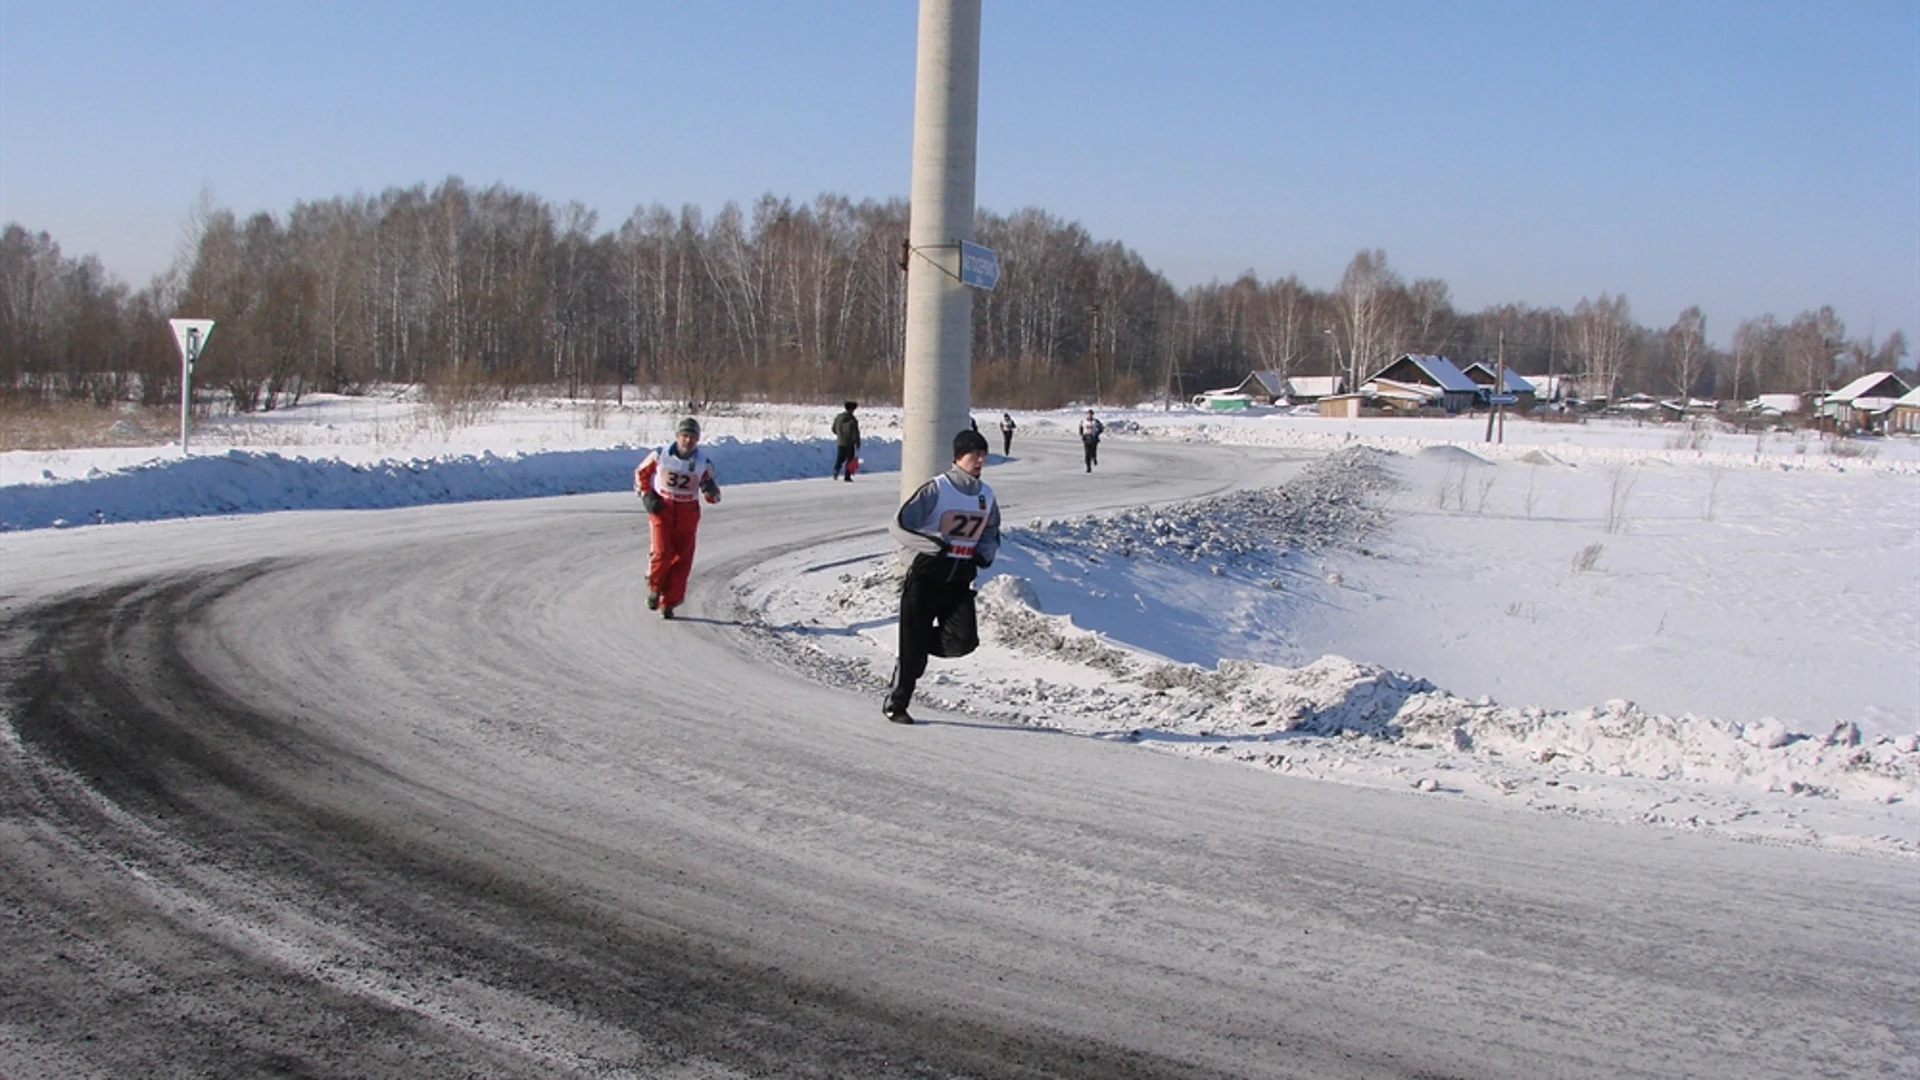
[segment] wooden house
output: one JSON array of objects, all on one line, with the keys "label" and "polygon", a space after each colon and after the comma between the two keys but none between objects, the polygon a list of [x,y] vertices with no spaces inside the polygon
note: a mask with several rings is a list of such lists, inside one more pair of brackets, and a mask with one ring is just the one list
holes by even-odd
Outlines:
[{"label": "wooden house", "polygon": [[1894,401],[1889,411],[1886,422],[1886,431],[1920,435],[1920,387],[1917,387]]},{"label": "wooden house", "polygon": [[1823,422],[1843,431],[1870,431],[1883,430],[1897,401],[1906,395],[1911,388],[1893,371],[1880,371],[1861,376],[1822,399],[1819,414]]},{"label": "wooden house", "polygon": [[1358,393],[1350,394],[1341,393],[1322,396],[1315,404],[1320,416],[1332,418],[1359,418],[1362,414],[1362,410],[1369,400],[1366,396]]},{"label": "wooden house", "polygon": [[1209,393],[1248,395],[1255,403],[1269,405],[1310,404],[1326,396],[1345,392],[1345,379],[1341,376],[1285,376],[1274,370],[1253,371],[1241,384],[1224,391],[1214,391]]},{"label": "wooden house", "polygon": [[1286,380],[1279,372],[1271,370],[1252,371],[1243,382],[1227,390],[1212,392],[1246,396],[1256,403],[1267,405],[1286,404]]},{"label": "wooden house", "polygon": [[1776,418],[1798,415],[1804,408],[1803,395],[1792,393],[1763,393],[1746,403],[1745,410],[1765,417]]},{"label": "wooden house", "polygon": [[[1483,362],[1474,362],[1461,372],[1480,387],[1481,401],[1485,405],[1497,394],[1513,397],[1515,401],[1507,405],[1518,412],[1530,411],[1537,402],[1537,390],[1533,383],[1510,368],[1499,370]],[[1497,380],[1503,384],[1500,390],[1494,389]]]},{"label": "wooden house", "polygon": [[1363,385],[1362,390],[1396,402],[1412,387],[1429,399],[1430,403],[1450,414],[1470,410],[1479,399],[1480,388],[1448,359],[1435,355],[1405,354],[1376,373]]},{"label": "wooden house", "polygon": [[1288,400],[1296,404],[1310,404],[1329,396],[1347,393],[1346,377],[1339,375],[1321,375],[1317,376],[1291,376],[1286,380]]}]

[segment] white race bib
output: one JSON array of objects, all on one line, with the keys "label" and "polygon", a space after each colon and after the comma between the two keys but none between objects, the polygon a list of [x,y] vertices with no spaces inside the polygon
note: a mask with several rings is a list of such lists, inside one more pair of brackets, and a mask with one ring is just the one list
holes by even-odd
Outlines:
[{"label": "white race bib", "polygon": [[968,495],[956,487],[950,478],[943,474],[936,479],[938,496],[933,515],[938,533],[949,545],[948,556],[958,559],[971,559],[995,506],[992,490],[982,482],[978,495]]}]

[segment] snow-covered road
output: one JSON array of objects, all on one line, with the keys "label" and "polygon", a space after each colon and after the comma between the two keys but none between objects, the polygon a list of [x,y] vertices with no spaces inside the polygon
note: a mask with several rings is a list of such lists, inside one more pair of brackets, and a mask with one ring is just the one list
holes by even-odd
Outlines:
[{"label": "snow-covered road", "polygon": [[[644,612],[644,516],[630,495],[188,521],[8,536],[1,688],[17,737],[0,745],[1,1075],[38,1075],[1017,1076],[1792,1077],[1920,1074],[1920,900],[1911,862],[1607,825],[1408,794],[1323,784],[934,710],[913,729],[885,724],[874,700],[818,685],[759,658],[731,582],[771,559],[867,535],[880,551],[896,478],[847,485],[816,480],[737,486],[706,518],[690,604],[671,624]],[[990,477],[1015,521],[1280,483],[1304,456],[1270,449],[1114,441],[1095,476],[1078,473],[1067,440],[1036,435]]]}]

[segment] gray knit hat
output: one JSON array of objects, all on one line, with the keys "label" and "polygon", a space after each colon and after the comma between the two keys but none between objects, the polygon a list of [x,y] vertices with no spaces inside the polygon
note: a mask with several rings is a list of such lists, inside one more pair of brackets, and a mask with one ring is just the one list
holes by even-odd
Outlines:
[{"label": "gray knit hat", "polygon": [[698,437],[701,433],[700,425],[697,420],[691,417],[687,417],[680,420],[675,428],[675,435],[688,434]]}]

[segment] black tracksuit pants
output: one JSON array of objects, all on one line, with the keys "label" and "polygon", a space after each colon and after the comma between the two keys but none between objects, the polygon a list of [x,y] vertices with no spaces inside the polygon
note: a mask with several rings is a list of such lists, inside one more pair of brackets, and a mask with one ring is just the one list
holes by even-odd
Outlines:
[{"label": "black tracksuit pants", "polygon": [[971,654],[979,644],[974,592],[971,579],[955,581],[944,580],[952,561],[944,557],[921,556],[919,562],[931,562],[938,575],[910,570],[902,586],[898,660],[888,698],[890,707],[904,711],[911,701],[918,679],[924,674],[929,656],[956,658]]}]

